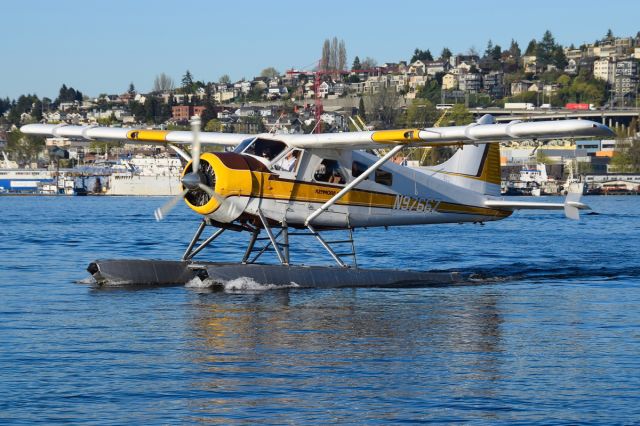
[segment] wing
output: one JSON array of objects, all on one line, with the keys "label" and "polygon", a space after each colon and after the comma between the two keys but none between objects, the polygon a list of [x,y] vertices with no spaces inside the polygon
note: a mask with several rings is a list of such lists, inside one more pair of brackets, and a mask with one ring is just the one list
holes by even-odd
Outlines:
[{"label": "wing", "polygon": [[[62,124],[29,124],[21,127],[21,131],[26,134],[50,135],[57,137],[65,137],[77,139],[113,141],[125,141],[133,143],[164,143],[189,144],[193,142],[193,132],[189,131],[155,130],[127,128],[118,128],[94,126],[78,126]],[[257,135],[214,132],[200,132],[200,140],[202,144],[227,146],[234,146],[248,138],[255,138]]]},{"label": "wing", "polygon": [[[388,130],[317,134],[264,134],[258,135],[211,132],[201,132],[201,143],[234,146],[246,139],[258,137],[279,140],[293,147],[302,148],[360,149],[381,148],[389,145],[424,146],[433,146],[459,144],[493,143],[507,140],[530,139],[548,139],[578,137],[610,137],[614,135],[613,131],[604,125],[586,120],[569,120],[526,122],[515,121],[507,124],[494,124],[493,117],[486,115],[475,123],[469,125],[438,128]],[[145,143],[169,143],[184,144],[193,142],[193,133],[189,131],[180,131],[115,128],[92,126],[30,124],[22,127],[21,132],[28,134],[40,134],[91,140],[114,140]]]},{"label": "wing", "polygon": [[475,123],[463,126],[444,127],[419,129],[409,129],[299,135],[294,134],[277,136],[292,146],[302,148],[318,148],[351,149],[380,148],[390,144],[394,145],[401,144],[409,146],[432,146],[462,144],[493,143],[503,141],[523,139],[536,139],[540,140],[575,137],[614,137],[613,131],[606,126],[592,121],[584,120],[567,120],[526,122],[516,121],[505,124],[494,124],[493,116],[485,115]]}]

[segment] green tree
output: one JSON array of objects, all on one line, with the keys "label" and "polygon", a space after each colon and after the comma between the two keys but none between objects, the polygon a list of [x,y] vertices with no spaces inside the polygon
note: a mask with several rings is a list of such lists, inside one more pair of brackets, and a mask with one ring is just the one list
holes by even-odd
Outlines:
[{"label": "green tree", "polygon": [[358,114],[362,119],[366,118],[366,113],[364,99],[361,97],[360,97],[358,110]]},{"label": "green tree", "polygon": [[529,56],[536,55],[537,47],[537,43],[535,39],[532,39],[529,43],[525,51],[525,56]]},{"label": "green tree", "polygon": [[213,98],[213,84],[210,83],[205,86],[205,93],[204,104],[205,108],[202,113],[201,116],[202,123],[207,123],[213,119],[217,118],[217,113],[215,110],[215,102]]},{"label": "green tree", "polygon": [[440,55],[440,59],[444,61],[448,61],[451,58],[452,54],[451,50],[449,48],[445,47],[444,47]]},{"label": "green tree", "polygon": [[414,128],[425,128],[433,125],[438,116],[438,112],[432,102],[426,99],[414,99],[410,106],[407,109],[405,116],[404,126]]},{"label": "green tree", "polygon": [[212,119],[205,123],[206,124],[204,128],[205,131],[210,132],[220,132],[222,129],[222,123],[217,119]]},{"label": "green tree", "polygon": [[7,151],[15,158],[18,163],[29,163],[35,161],[38,155],[45,147],[45,139],[43,136],[25,135],[17,129],[7,133]]},{"label": "green tree", "polygon": [[227,84],[231,83],[231,80],[229,75],[227,74],[223,74],[219,79],[219,83],[222,84]]},{"label": "green tree", "polygon": [[449,125],[453,125],[457,126],[469,124],[473,122],[473,116],[467,108],[462,104],[456,104],[449,110],[448,117],[448,123],[443,123],[443,127]]},{"label": "green tree", "polygon": [[194,84],[193,77],[189,70],[188,69],[182,79],[182,85],[183,93],[189,94],[194,92]]},{"label": "green tree", "polygon": [[429,81],[424,85],[418,89],[416,96],[418,98],[430,100],[429,101],[434,104],[439,103],[442,95],[441,86],[436,79]]},{"label": "green tree", "polygon": [[354,59],[352,66],[352,70],[358,70],[362,69],[362,68],[359,57],[357,55]]},{"label": "green tree", "polygon": [[410,62],[412,63],[418,60],[423,61],[433,61],[433,57],[429,49],[423,51],[423,50],[416,48]]},{"label": "green tree", "polygon": [[517,42],[513,39],[511,39],[511,43],[508,51],[510,56],[511,56],[517,60],[519,60],[521,56],[521,51],[519,46]]}]

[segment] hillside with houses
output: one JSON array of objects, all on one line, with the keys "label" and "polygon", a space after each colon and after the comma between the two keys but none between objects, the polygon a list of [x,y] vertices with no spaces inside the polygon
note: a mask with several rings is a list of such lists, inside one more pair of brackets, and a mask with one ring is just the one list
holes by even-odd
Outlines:
[{"label": "hillside with houses", "polygon": [[[466,109],[481,108],[502,108],[507,105],[529,105],[533,108],[559,108],[573,102],[596,109],[637,108],[639,82],[640,36],[615,36],[611,31],[590,44],[561,46],[547,30],[539,39],[532,39],[524,49],[513,39],[505,49],[489,40],[483,53],[471,48],[468,52],[454,54],[446,47],[436,56],[428,49],[416,48],[411,58],[378,64],[375,59],[355,56],[348,67],[345,41],[325,40],[319,62],[308,69],[289,69],[281,71],[269,66],[251,80],[233,81],[225,74],[215,82],[197,79],[187,70],[177,84],[164,73],[157,74],[151,91],[141,93],[132,82],[124,93],[89,96],[72,87],[63,85],[56,100],[25,93],[16,100],[0,99],[0,148],[26,160],[35,153],[41,141],[33,141],[14,135],[18,126],[33,122],[82,124],[114,126],[142,126],[174,129],[186,126],[191,116],[200,115],[206,131],[254,133],[266,131],[308,132],[321,130],[327,132],[354,130],[355,117],[370,128],[423,127],[434,125],[441,116],[438,105],[455,106],[456,112],[438,125],[463,124],[472,120]],[[629,128],[629,136],[638,131],[636,119]]]}]

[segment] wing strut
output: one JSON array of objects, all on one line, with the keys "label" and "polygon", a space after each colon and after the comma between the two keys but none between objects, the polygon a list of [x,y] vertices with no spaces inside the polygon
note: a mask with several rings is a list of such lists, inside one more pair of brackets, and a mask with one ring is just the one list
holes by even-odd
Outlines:
[{"label": "wing strut", "polygon": [[334,204],[353,188],[368,177],[373,172],[390,159],[397,153],[404,148],[404,145],[397,145],[392,149],[388,153],[378,160],[367,169],[363,173],[348,184],[345,187],[319,208],[309,215],[305,222],[305,226],[309,227],[309,224],[318,216]]}]

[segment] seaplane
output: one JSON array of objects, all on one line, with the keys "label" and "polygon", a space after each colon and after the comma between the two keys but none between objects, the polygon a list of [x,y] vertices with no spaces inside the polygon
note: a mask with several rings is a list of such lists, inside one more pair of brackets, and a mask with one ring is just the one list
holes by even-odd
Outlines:
[{"label": "seaplane", "polygon": [[[181,284],[197,278],[216,284],[243,277],[261,284],[322,287],[361,286],[393,286],[419,282],[453,283],[461,278],[457,272],[438,272],[368,269],[358,268],[353,230],[359,228],[455,223],[481,223],[506,219],[517,209],[561,209],[569,219],[579,219],[579,210],[588,209],[580,200],[580,193],[569,193],[563,203],[535,202],[503,199],[500,195],[500,142],[516,140],[544,141],[558,138],[611,137],[614,133],[605,125],[586,120],[572,120],[496,123],[491,115],[485,115],[472,124],[462,126],[379,130],[316,134],[239,134],[201,131],[199,117],[193,117],[191,131],[182,131],[55,124],[28,124],[21,128],[22,133],[57,136],[76,139],[164,145],[174,150],[186,163],[181,178],[182,192],[155,211],[156,219],[162,220],[181,199],[202,218],[181,260],[96,260],[87,268],[99,284]],[[199,262],[194,257],[215,241],[225,231],[247,232],[248,241],[243,257],[235,262]],[[311,266],[290,263],[290,238],[304,235],[313,237],[335,262],[335,266]],[[443,163],[428,167],[408,167],[393,161],[406,149],[456,146],[456,152]],[[343,239],[330,240],[325,232],[339,230],[348,234]],[[205,152],[200,148],[206,145],[225,147],[221,152]],[[260,263],[261,256],[268,251],[275,254],[271,263]],[[202,238],[206,227],[214,228],[210,236]],[[190,154],[184,149],[190,144]]]}]

